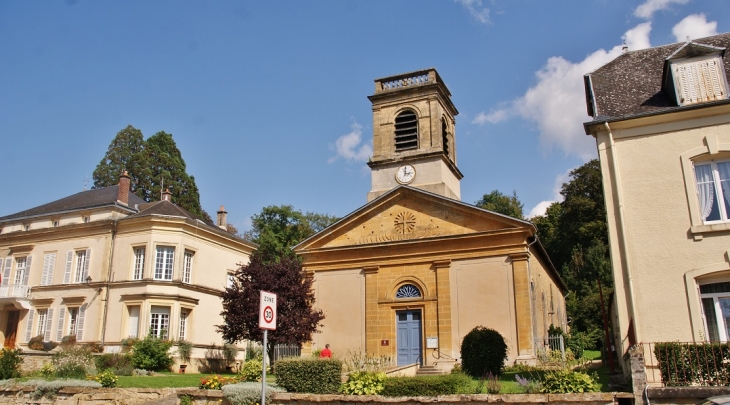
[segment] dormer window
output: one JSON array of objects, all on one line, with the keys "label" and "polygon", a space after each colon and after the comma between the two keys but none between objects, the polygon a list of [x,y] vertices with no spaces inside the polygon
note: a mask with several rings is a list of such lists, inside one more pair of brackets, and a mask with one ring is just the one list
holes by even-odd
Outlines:
[{"label": "dormer window", "polygon": [[677,106],[685,106],[728,99],[728,85],[723,60],[726,49],[692,42],[688,42],[665,59],[663,89],[666,94],[673,98]]},{"label": "dormer window", "polygon": [[401,151],[418,148],[418,119],[415,113],[409,109],[398,114],[395,120],[395,151]]}]

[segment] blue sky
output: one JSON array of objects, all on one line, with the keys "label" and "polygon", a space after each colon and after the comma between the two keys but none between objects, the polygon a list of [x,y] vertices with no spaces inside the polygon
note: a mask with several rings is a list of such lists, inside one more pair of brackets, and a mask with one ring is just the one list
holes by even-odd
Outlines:
[{"label": "blue sky", "polygon": [[730,31],[730,0],[569,1],[473,0],[369,1],[284,1],[234,2],[69,0],[37,2],[0,0],[0,150],[2,155],[0,217],[81,191],[116,133],[130,123],[149,137],[161,129],[172,134],[200,190],[202,207],[213,215],[221,203],[227,208],[229,221],[242,230],[248,229],[251,217],[267,205],[289,204],[300,210],[343,216],[364,204],[371,184],[367,162],[372,142],[371,104],[366,97],[374,92],[373,79],[434,66],[451,91],[458,112],[456,130],[457,163],[463,174],[462,201],[472,203],[495,188],[505,193],[516,191],[527,212],[537,213],[555,199],[569,171],[596,156],[594,141],[583,133],[582,122],[587,121],[581,76],[620,55],[623,40],[633,50]]}]

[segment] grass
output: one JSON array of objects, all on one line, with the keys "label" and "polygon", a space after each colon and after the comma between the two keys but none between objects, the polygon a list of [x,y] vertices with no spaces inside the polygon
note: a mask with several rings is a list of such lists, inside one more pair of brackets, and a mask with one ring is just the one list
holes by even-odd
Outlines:
[{"label": "grass", "polygon": [[[165,372],[152,376],[119,376],[117,386],[121,388],[177,388],[198,387],[202,379],[209,377],[214,374],[182,374]],[[275,381],[275,377],[268,374],[266,380],[268,385],[273,385]],[[235,377],[235,374],[231,374],[221,373],[220,375],[226,377]]]}]

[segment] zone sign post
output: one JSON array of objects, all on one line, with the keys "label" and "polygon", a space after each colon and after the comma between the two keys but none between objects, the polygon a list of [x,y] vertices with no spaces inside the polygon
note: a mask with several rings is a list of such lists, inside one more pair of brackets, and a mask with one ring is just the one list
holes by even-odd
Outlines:
[{"label": "zone sign post", "polygon": [[277,304],[276,306],[277,295],[273,293],[261,290],[260,293],[260,303],[259,328],[264,330],[263,339],[263,350],[264,354],[262,364],[262,374],[261,405],[265,405],[266,383],[266,361],[267,335],[269,330],[276,330],[276,314]]}]

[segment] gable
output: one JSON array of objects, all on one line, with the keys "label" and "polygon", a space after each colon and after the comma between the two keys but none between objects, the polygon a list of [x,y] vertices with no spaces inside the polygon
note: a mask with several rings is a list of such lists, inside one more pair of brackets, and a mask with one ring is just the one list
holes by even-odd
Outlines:
[{"label": "gable", "polygon": [[357,246],[457,236],[510,229],[531,228],[531,224],[433,194],[407,187],[399,187],[349,215],[340,221],[297,246],[295,250]]}]

